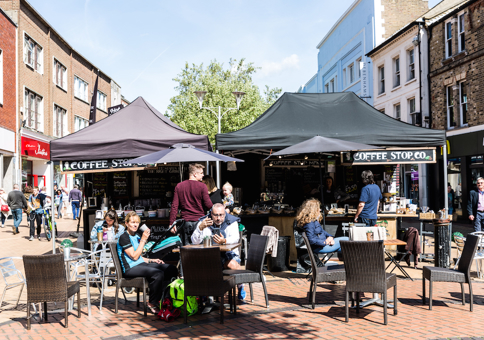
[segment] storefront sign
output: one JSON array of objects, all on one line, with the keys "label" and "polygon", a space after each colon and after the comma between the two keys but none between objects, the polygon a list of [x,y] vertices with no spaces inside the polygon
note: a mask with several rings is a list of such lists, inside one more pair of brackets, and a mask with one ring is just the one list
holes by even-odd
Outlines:
[{"label": "storefront sign", "polygon": [[124,108],[124,105],[120,104],[115,106],[110,107],[107,109],[108,115],[109,116],[117,112],[123,108]]},{"label": "storefront sign", "polygon": [[[299,160],[284,160],[278,159],[280,160],[269,160],[267,165],[272,167],[291,167],[312,166],[319,166],[319,161],[317,160],[307,160],[303,159]],[[322,166],[324,167],[324,162],[322,162]]]},{"label": "storefront sign", "polygon": [[369,81],[367,64],[364,62],[360,62],[360,65],[359,65],[361,73],[361,97],[365,98],[370,97]]},{"label": "storefront sign", "polygon": [[62,166],[62,171],[67,172],[71,171],[74,172],[78,172],[81,170],[96,170],[119,169],[124,169],[134,167],[144,167],[144,164],[124,164],[122,163],[130,159],[112,159],[110,160],[104,160],[82,161],[69,161],[61,162]]},{"label": "storefront sign", "polygon": [[436,163],[435,149],[406,149],[404,150],[395,150],[373,151],[366,151],[356,152],[353,156],[353,165],[366,164],[387,164],[391,163],[398,164]]},{"label": "storefront sign", "polygon": [[22,155],[50,160],[50,147],[49,143],[44,142],[21,136],[21,151]]}]

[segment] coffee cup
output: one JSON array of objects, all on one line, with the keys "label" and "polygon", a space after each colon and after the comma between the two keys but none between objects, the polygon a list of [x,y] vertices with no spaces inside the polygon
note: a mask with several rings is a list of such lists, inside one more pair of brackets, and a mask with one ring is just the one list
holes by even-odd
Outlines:
[{"label": "coffee cup", "polygon": [[99,231],[97,234],[97,238],[98,242],[102,242],[103,240],[103,231]]}]

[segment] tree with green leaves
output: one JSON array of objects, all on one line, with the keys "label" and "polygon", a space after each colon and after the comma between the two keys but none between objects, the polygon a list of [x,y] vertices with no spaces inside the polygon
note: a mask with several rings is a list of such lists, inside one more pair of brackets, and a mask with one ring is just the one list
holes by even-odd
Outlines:
[{"label": "tree with green leaves", "polygon": [[238,91],[245,92],[238,112],[234,110],[224,115],[221,121],[221,133],[235,131],[247,126],[257,118],[269,107],[273,104],[282,92],[280,88],[270,88],[266,86],[262,96],[258,86],[254,85],[252,78],[259,68],[255,67],[252,63],[245,63],[244,58],[238,62],[231,58],[228,69],[224,69],[224,65],[214,60],[205,68],[203,64],[190,66],[187,62],[181,73],[174,80],[179,84],[174,88],[180,93],[172,98],[165,115],[185,130],[192,133],[208,135],[211,143],[215,145],[215,136],[218,130],[218,121],[215,115],[208,110],[199,108],[199,103],[194,91],[207,91],[203,104],[204,107],[217,108],[213,110],[218,112],[218,106],[222,106],[222,114],[229,108],[237,107],[233,92]]}]

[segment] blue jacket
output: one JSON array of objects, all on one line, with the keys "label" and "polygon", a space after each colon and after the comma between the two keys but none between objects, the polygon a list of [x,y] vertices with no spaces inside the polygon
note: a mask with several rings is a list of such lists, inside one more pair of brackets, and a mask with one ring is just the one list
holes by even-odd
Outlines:
[{"label": "blue jacket", "polygon": [[[227,236],[225,230],[228,226],[235,222],[239,223],[241,219],[228,213],[226,213],[225,218],[221,225],[220,226],[220,232],[223,236],[225,239]],[[200,222],[204,220],[204,219],[208,217],[212,218],[211,215],[211,210],[208,214],[204,216],[199,219]],[[213,224],[210,228],[213,234],[214,229],[214,225]]]},{"label": "blue jacket", "polygon": [[318,221],[313,221],[303,226],[306,233],[308,239],[311,246],[323,247],[327,245],[325,242],[327,237],[332,237],[331,235],[324,230]]}]

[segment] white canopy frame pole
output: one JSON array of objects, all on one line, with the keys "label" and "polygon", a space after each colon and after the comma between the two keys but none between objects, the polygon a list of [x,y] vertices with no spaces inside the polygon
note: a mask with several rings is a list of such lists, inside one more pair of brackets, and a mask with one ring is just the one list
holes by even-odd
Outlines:
[{"label": "white canopy frame pole", "polygon": [[[56,254],[56,231],[54,227],[55,227],[55,202],[54,181],[55,177],[54,172],[54,162],[50,160],[51,182],[51,193],[52,191],[51,198],[51,217],[52,225],[53,229],[51,230],[52,240],[52,254]],[[48,223],[48,221],[45,222]]]},{"label": "white canopy frame pole", "polygon": [[447,189],[448,191],[448,184],[447,186],[448,181],[447,168],[447,143],[446,140],[443,146],[443,170],[444,176],[443,174],[444,180],[444,188],[443,186],[444,194],[444,198],[445,216],[443,217],[447,218],[448,214],[448,194]]}]

